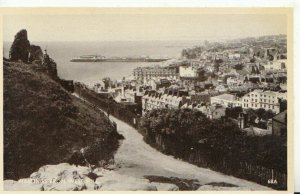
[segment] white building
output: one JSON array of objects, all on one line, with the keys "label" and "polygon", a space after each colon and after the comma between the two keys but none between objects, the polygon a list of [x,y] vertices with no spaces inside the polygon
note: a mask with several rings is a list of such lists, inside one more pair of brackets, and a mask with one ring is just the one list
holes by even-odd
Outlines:
[{"label": "white building", "polygon": [[180,66],[179,69],[179,73],[180,77],[185,77],[194,78],[198,77],[198,69],[196,67],[190,66]]},{"label": "white building", "polygon": [[264,65],[264,68],[267,70],[286,70],[287,64],[287,60],[285,59],[279,59],[281,60],[268,61],[267,64]]},{"label": "white building", "polygon": [[216,96],[212,97],[211,98],[211,104],[217,104],[221,105],[225,107],[241,107],[242,105],[241,99],[235,96],[236,95],[228,94],[223,94],[221,95]]},{"label": "white building", "polygon": [[251,92],[242,97],[242,108],[248,108],[257,109],[262,108],[266,110],[270,110],[276,113],[279,113],[280,111],[280,100],[286,100],[287,98],[287,93],[285,93],[271,91],[255,90]]}]

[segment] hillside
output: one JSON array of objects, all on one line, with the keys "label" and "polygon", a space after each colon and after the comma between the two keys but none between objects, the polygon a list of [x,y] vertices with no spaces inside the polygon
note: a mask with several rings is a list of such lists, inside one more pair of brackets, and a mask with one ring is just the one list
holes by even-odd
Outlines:
[{"label": "hillside", "polygon": [[18,62],[4,62],[4,134],[4,179],[16,179],[29,176],[34,171],[46,164],[56,164],[69,161],[74,152],[78,152],[82,147],[94,147],[91,149],[87,149],[87,158],[90,163],[111,157],[118,147],[118,141],[119,135],[113,125],[102,112],[88,105],[74,97],[67,91],[56,81],[46,74],[40,64],[27,64],[20,61]]}]

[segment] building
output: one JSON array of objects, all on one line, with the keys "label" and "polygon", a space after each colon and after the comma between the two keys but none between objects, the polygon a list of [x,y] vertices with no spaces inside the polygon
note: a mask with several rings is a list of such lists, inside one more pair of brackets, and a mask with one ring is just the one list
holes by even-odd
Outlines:
[{"label": "building", "polygon": [[227,92],[229,89],[228,85],[224,84],[220,84],[216,86],[215,90],[219,92]]},{"label": "building", "polygon": [[177,91],[173,90],[172,91],[168,91],[164,93],[160,93],[156,91],[146,91],[143,97],[142,98],[142,107],[143,113],[144,113],[153,109],[166,108],[173,108],[177,109],[181,107],[187,100],[187,94],[178,90]]},{"label": "building", "polygon": [[229,59],[240,59],[241,56],[240,53],[229,53],[228,56]]},{"label": "building", "polygon": [[225,116],[226,114],[226,108],[225,108],[222,106],[216,104],[208,106],[199,104],[192,103],[189,101],[187,101],[187,102],[180,107],[180,108],[184,109],[184,108],[197,110],[201,112],[205,115],[210,119],[219,119]]},{"label": "building", "polygon": [[136,80],[142,80],[154,78],[172,78],[176,79],[178,77],[178,73],[176,72],[176,68],[162,67],[156,66],[154,67],[139,67],[134,69],[133,71],[133,75]]},{"label": "building", "polygon": [[125,93],[125,90],[123,85],[121,88],[117,88],[116,87],[115,92],[113,96],[115,97],[113,97],[116,102],[119,103],[128,102],[132,102],[133,104],[134,100],[135,99],[131,98],[131,96],[127,93]]},{"label": "building", "polygon": [[191,78],[197,78],[198,76],[198,68],[191,66],[180,66],[179,69],[179,75],[180,77]]},{"label": "building", "polygon": [[148,83],[149,83],[150,87],[151,85],[152,90],[158,90],[160,88],[167,88],[171,86],[171,82],[169,80],[165,79],[155,78],[151,78]]},{"label": "building", "polygon": [[240,77],[242,78],[232,77],[228,77],[226,81],[227,85],[229,86],[233,86],[242,85],[244,82],[244,78]]},{"label": "building", "polygon": [[266,65],[265,63],[263,66],[266,70],[286,70],[287,64],[287,60],[285,59],[279,59],[281,60],[268,61]]},{"label": "building", "polygon": [[124,92],[127,98],[127,101],[130,102],[136,103],[136,108],[135,113],[140,114],[142,114],[142,97],[144,93],[144,91],[140,88],[138,87],[136,88],[124,90],[126,91]]},{"label": "building", "polygon": [[225,107],[241,107],[242,105],[241,99],[234,95],[230,94],[220,94],[222,95],[215,96],[210,98],[211,104],[217,104],[221,105]]},{"label": "building", "polygon": [[202,103],[206,104],[210,103],[210,99],[212,95],[208,92],[203,92],[201,93],[197,93],[189,95],[191,96],[191,102],[194,103],[200,104]]},{"label": "building", "polygon": [[284,93],[271,91],[267,91],[259,90],[257,89],[247,94],[242,97],[242,108],[248,108],[257,109],[262,108],[266,110],[270,110],[276,113],[279,113],[280,109],[280,104],[281,100],[286,100],[287,98],[287,94],[285,91]]},{"label": "building", "polygon": [[213,119],[218,119],[225,116],[226,114],[226,108],[225,108],[222,106],[215,104],[214,105],[208,106],[195,106],[194,110],[195,109],[198,110],[207,116],[208,118]]}]

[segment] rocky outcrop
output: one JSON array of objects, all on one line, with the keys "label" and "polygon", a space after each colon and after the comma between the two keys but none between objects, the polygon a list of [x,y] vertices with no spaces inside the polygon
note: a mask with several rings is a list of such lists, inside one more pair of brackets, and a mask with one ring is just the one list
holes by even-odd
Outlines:
[{"label": "rocky outcrop", "polygon": [[52,58],[50,58],[48,54],[47,55],[46,51],[43,57],[43,60],[42,65],[47,68],[45,69],[47,70],[46,72],[52,79],[57,81],[58,79],[59,81],[57,70],[57,65]]},{"label": "rocky outcrop", "polygon": [[113,191],[146,191],[167,190],[171,191],[178,190],[177,186],[172,184],[158,183],[151,183],[149,180],[141,178],[137,178],[125,175],[122,175],[115,171],[106,170],[101,168],[95,169],[92,173],[96,175],[99,178],[91,178],[90,174],[91,174],[91,169],[87,167],[83,166],[79,166],[71,165],[66,163],[62,163],[57,165],[47,165],[43,166],[37,171],[31,174],[29,178],[21,179],[17,181],[9,180],[4,180],[4,190],[9,191],[21,191],[30,190],[34,191],[38,190],[51,191],[73,191],[90,190]]},{"label": "rocky outcrop", "polygon": [[29,57],[28,61],[31,63],[32,62],[37,61],[41,62],[43,59],[43,52],[40,46],[32,45],[30,45]]},{"label": "rocky outcrop", "polygon": [[35,64],[40,65],[40,70],[45,73],[49,76],[54,80],[60,84],[63,88],[72,93],[74,92],[74,85],[73,80],[66,80],[59,78],[57,69],[57,65],[55,61],[48,55],[46,49],[44,54],[40,46],[34,45],[30,45],[30,43],[27,36],[27,31],[24,29],[18,32],[15,36],[14,42],[13,43],[10,49],[10,56],[9,60],[4,59],[4,62],[17,62],[20,60],[23,62],[31,64]]},{"label": "rocky outcrop", "polygon": [[27,32],[24,28],[23,30],[20,30],[15,36],[15,38],[10,49],[10,52],[9,57],[10,61],[18,61],[20,60],[27,63],[28,61],[29,54],[30,50],[30,43],[27,36]]}]

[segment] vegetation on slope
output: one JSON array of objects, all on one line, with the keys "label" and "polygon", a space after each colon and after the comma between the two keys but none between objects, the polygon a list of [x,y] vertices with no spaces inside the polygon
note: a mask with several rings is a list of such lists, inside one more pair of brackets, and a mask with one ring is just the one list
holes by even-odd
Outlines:
[{"label": "vegetation on slope", "polygon": [[9,63],[5,62],[4,65],[4,179],[16,179],[29,176],[31,172],[35,171],[41,166],[47,164],[54,164],[68,161],[74,153],[84,147],[93,147],[87,151],[87,158],[90,163],[94,163],[102,159],[106,159],[112,156],[114,152],[118,147],[118,135],[115,128],[102,112],[89,106],[80,100],[77,99],[65,90],[56,82],[42,72],[42,68],[38,65],[33,64],[15,63]]}]

